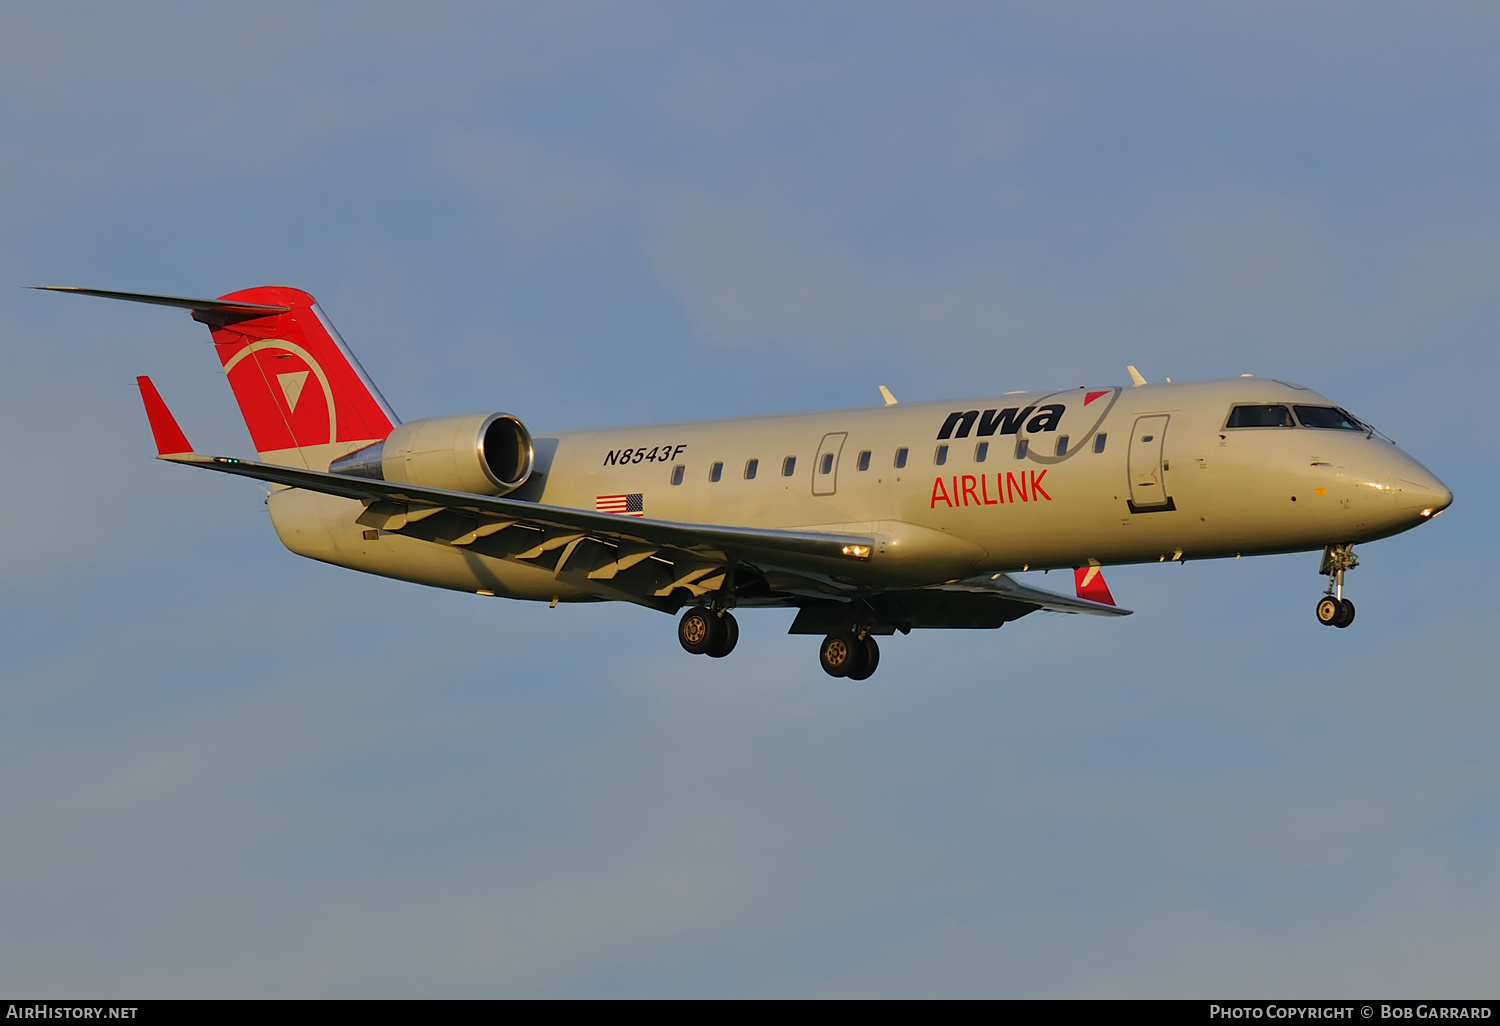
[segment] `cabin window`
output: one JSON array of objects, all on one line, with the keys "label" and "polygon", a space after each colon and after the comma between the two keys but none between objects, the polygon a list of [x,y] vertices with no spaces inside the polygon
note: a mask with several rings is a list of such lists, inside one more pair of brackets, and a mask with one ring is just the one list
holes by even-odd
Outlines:
[{"label": "cabin window", "polygon": [[1015,458],[1019,460],[1027,457],[1029,450],[1029,439],[1025,438],[1019,438],[1016,444],[1015,451]]},{"label": "cabin window", "polygon": [[1106,447],[1107,435],[1104,433],[1100,433],[1095,436],[1093,449],[1094,453],[1099,454],[1103,453]]},{"label": "cabin window", "polygon": [[869,469],[871,458],[871,451],[865,450],[859,453],[857,461],[857,470],[863,472]]},{"label": "cabin window", "polygon": [[671,484],[675,486],[681,485],[684,479],[685,471],[684,465],[675,465],[671,475]]},{"label": "cabin window", "polygon": [[1268,428],[1293,427],[1291,412],[1284,405],[1274,404],[1237,406],[1232,409],[1226,424],[1226,428]]},{"label": "cabin window", "polygon": [[822,455],[820,460],[819,471],[820,475],[827,475],[832,472],[834,463],[834,454],[830,452]]},{"label": "cabin window", "polygon": [[752,480],[756,478],[758,470],[758,459],[751,458],[746,463],[743,477],[747,480]]},{"label": "cabin window", "polygon": [[975,446],[974,460],[978,463],[985,462],[987,458],[989,445],[988,441],[981,441]]},{"label": "cabin window", "polygon": [[1055,446],[1055,456],[1062,457],[1066,455],[1068,448],[1069,440],[1069,436],[1064,435],[1058,437]]},{"label": "cabin window", "polygon": [[1333,407],[1297,405],[1293,407],[1298,420],[1303,426],[1313,428],[1355,430],[1364,430],[1364,426],[1354,418],[1341,409]]},{"label": "cabin window", "polygon": [[786,456],[783,463],[782,473],[784,477],[789,477],[793,476],[795,470],[796,460],[796,456]]},{"label": "cabin window", "polygon": [[935,453],[934,460],[935,464],[939,466],[945,465],[947,461],[949,447],[945,443],[937,446]]},{"label": "cabin window", "polygon": [[904,447],[896,449],[894,461],[894,468],[901,469],[905,467],[907,463],[909,450]]},{"label": "cabin window", "polygon": [[716,483],[720,481],[722,476],[723,466],[722,461],[718,461],[712,464],[709,477],[711,482]]}]

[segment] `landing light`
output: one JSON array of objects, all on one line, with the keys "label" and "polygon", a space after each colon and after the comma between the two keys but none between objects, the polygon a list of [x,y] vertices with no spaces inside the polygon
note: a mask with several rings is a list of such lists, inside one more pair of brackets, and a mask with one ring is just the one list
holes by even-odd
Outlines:
[{"label": "landing light", "polygon": [[871,553],[871,547],[867,545],[850,544],[842,546],[842,553],[847,556],[859,559],[868,559]]},{"label": "landing light", "polygon": [[1427,508],[1420,511],[1420,515],[1423,517],[1431,517],[1442,511],[1431,508]]}]

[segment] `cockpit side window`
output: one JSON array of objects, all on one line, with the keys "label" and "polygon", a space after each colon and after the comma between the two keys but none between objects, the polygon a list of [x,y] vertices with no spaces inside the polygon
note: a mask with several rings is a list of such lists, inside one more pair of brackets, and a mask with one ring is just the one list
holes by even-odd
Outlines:
[{"label": "cockpit side window", "polygon": [[1365,430],[1364,425],[1341,409],[1335,407],[1295,405],[1294,409],[1298,419],[1303,426],[1313,428],[1355,430]]},{"label": "cockpit side window", "polygon": [[1285,406],[1277,404],[1247,405],[1237,406],[1232,409],[1226,424],[1226,428],[1242,428],[1293,427],[1291,412]]}]

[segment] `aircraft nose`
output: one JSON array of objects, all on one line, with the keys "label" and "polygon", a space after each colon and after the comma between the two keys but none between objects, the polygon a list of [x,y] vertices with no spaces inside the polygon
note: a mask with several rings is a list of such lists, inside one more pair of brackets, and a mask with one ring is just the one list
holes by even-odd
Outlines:
[{"label": "aircraft nose", "polygon": [[[1432,487],[1416,487],[1411,490],[1412,502],[1402,504],[1406,508],[1418,508],[1420,517],[1429,518],[1434,516],[1446,509],[1452,502],[1452,492],[1434,477]],[[1401,481],[1404,490],[1408,482]]]},{"label": "aircraft nose", "polygon": [[1416,461],[1406,457],[1393,475],[1392,483],[1397,493],[1397,505],[1401,510],[1414,512],[1422,518],[1430,518],[1440,513],[1450,505],[1453,499],[1452,492],[1437,477]]}]

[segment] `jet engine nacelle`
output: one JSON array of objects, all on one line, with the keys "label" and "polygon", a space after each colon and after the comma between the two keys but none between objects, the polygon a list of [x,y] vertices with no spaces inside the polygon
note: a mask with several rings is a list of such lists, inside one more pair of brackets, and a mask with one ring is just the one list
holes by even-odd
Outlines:
[{"label": "jet engine nacelle", "polygon": [[483,413],[421,420],[398,424],[384,440],[334,460],[330,472],[434,488],[488,495],[503,495],[521,486],[529,477],[533,464],[532,437],[519,419],[506,413]]}]

